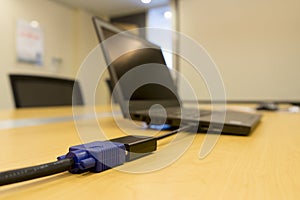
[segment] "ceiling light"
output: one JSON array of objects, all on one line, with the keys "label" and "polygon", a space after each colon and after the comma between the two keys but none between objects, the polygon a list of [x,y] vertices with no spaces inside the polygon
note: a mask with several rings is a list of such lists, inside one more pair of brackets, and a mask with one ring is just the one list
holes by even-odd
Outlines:
[{"label": "ceiling light", "polygon": [[151,3],[152,0],[141,0],[142,3],[147,4]]},{"label": "ceiling light", "polygon": [[172,12],[171,11],[168,11],[164,12],[164,17],[167,19],[171,19],[172,17]]},{"label": "ceiling light", "polygon": [[39,22],[38,22],[34,20],[30,22],[30,24],[33,28],[37,28],[39,26]]}]

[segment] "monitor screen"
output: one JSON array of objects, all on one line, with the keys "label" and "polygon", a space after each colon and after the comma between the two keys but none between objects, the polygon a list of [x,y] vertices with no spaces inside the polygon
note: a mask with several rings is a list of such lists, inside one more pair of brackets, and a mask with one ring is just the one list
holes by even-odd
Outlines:
[{"label": "monitor screen", "polygon": [[[123,100],[137,101],[162,100],[174,100],[178,101],[176,95],[176,88],[168,67],[167,67],[160,47],[146,40],[128,32],[124,32],[110,24],[94,17],[94,22],[102,48],[110,74],[113,87],[126,73],[127,78],[121,82],[120,86],[121,90],[120,92]],[[141,86],[132,93],[132,91],[128,90],[128,87],[138,80],[152,78],[154,83],[149,83]],[[130,73],[132,69],[136,68],[141,66],[145,72],[143,73]],[[161,82],[155,82],[155,80],[160,80]]]}]

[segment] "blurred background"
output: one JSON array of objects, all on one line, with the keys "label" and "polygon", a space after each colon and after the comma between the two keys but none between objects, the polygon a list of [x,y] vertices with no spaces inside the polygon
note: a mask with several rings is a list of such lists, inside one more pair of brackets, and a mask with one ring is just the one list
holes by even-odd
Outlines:
[{"label": "blurred background", "polygon": [[[173,0],[72,0],[1,0],[0,15],[1,34],[0,41],[0,80],[1,90],[0,109],[11,109],[15,107],[8,74],[25,74],[74,79],[82,63],[91,50],[97,46],[98,42],[91,18],[97,16],[127,30],[146,27],[155,27],[179,31],[204,47],[218,67],[225,86],[228,101],[279,101],[300,102],[300,86],[298,78],[300,71],[300,2],[296,0],[279,1],[271,0],[236,1],[232,0],[225,1]],[[205,78],[196,73],[188,61],[170,53],[164,52],[165,59],[169,68],[180,72],[189,80],[196,92],[199,100],[209,100],[210,96],[205,82]],[[96,94],[96,103],[100,105],[110,103],[110,92],[105,82],[109,73],[105,73],[98,86]],[[149,33],[145,37],[158,45],[162,42],[167,42],[174,48],[180,48],[180,42],[170,36],[168,40],[161,41],[160,37]],[[82,81],[81,85],[85,103],[89,105],[93,97],[86,88],[89,84]],[[174,77],[183,100],[189,100],[189,95],[185,93],[184,86],[178,77]],[[99,66],[94,66],[96,70],[100,66],[105,64],[102,54],[99,54]],[[29,57],[34,49],[39,53],[34,57]],[[85,73],[86,78],[93,74],[93,71]]]}]

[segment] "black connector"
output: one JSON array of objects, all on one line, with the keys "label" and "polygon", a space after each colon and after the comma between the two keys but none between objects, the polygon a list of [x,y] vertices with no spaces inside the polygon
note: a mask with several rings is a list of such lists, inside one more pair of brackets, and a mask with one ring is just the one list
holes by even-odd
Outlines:
[{"label": "black connector", "polygon": [[152,137],[142,136],[132,136],[131,135],[122,137],[118,138],[112,139],[109,141],[124,144],[125,148],[127,152],[126,159],[127,162],[133,160],[134,160],[147,155],[151,153],[157,149],[157,139]]},{"label": "black connector", "polygon": [[131,135],[126,136],[118,138],[112,139],[109,141],[124,144],[125,148],[127,152],[126,158],[126,162],[128,162],[142,157],[148,155],[153,152],[157,150],[157,141],[166,138],[175,134],[182,131],[186,131],[192,128],[194,125],[189,124],[189,125],[184,126],[165,134],[160,136],[154,137]]}]

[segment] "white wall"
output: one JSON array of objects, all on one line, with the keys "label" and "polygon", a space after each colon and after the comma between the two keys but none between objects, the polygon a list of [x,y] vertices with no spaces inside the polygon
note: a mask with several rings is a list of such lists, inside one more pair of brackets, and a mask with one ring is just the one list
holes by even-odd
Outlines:
[{"label": "white wall", "polygon": [[[200,0],[179,0],[179,9],[180,31],[189,36],[205,47],[208,52],[218,66],[224,81],[228,100],[266,100],[270,99],[281,100],[300,100],[300,86],[298,77],[300,73],[300,61],[299,57],[300,47],[300,0],[294,0],[281,1],[277,0],[243,0],[239,1],[233,0],[225,0],[227,1],[215,0],[206,1]],[[208,94],[205,88],[205,84],[201,83],[187,62],[182,61],[180,66],[181,70],[189,79],[195,88],[200,99],[209,99]],[[184,88],[181,87],[181,96],[188,100],[187,96],[184,92]]]},{"label": "white wall", "polygon": [[[108,71],[106,70],[102,77],[99,79],[98,71],[106,67],[106,63],[102,53],[98,44],[99,43],[94,28],[92,21],[92,14],[82,10],[78,10],[76,18],[77,24],[77,53],[76,57],[78,60],[75,72],[76,74],[76,78],[78,78],[80,82],[82,87],[84,88],[83,92],[85,99],[85,104],[90,104],[91,106],[94,102],[97,104],[106,104],[110,103],[110,92],[106,84],[105,79],[109,77]],[[98,84],[96,84],[91,80],[99,80]],[[80,68],[87,68],[90,70],[80,70]]]},{"label": "white wall", "polygon": [[[12,72],[15,73],[25,73],[74,78],[81,63],[90,50],[92,50],[98,43],[94,29],[91,20],[92,15],[84,11],[73,8],[48,0],[0,0],[1,5],[0,10],[0,24],[1,28],[0,47],[0,80],[1,90],[0,109],[10,109],[14,107],[12,95],[7,75]],[[16,23],[18,19],[29,21],[36,20],[39,22],[44,34],[45,51],[44,62],[43,66],[36,66],[17,62],[16,55]],[[58,67],[53,66],[51,62],[53,57],[62,58],[62,64]],[[105,95],[96,102],[100,103],[105,103],[109,100],[107,89],[103,87]]]}]

